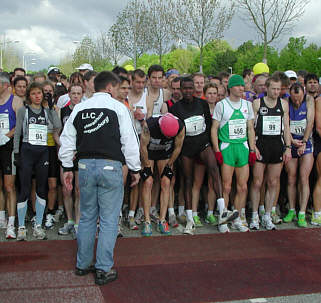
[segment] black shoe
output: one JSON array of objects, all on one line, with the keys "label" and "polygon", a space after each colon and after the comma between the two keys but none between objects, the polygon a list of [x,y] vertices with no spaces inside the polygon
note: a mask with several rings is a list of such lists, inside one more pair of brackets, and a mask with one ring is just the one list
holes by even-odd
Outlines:
[{"label": "black shoe", "polygon": [[104,272],[106,271],[96,269],[95,278],[95,283],[99,285],[103,285],[113,281],[117,279],[117,273],[116,269],[112,269],[108,272]]},{"label": "black shoe", "polygon": [[79,276],[83,276],[88,274],[90,273],[94,273],[95,271],[96,270],[94,265],[90,265],[89,267],[85,269],[81,269],[76,267],[75,272],[75,274]]}]

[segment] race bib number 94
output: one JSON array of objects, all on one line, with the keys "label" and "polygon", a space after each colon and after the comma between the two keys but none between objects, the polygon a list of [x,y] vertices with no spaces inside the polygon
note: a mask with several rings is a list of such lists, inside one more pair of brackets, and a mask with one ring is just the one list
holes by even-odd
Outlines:
[{"label": "race bib number 94", "polygon": [[9,128],[9,115],[7,114],[2,114],[4,113],[0,114],[0,134],[4,134],[4,135],[8,133],[10,129]]},{"label": "race bib number 94", "polygon": [[306,119],[302,119],[304,120],[296,121],[290,121],[290,128],[291,134],[300,136],[304,136],[305,129],[306,127]]},{"label": "race bib number 94", "polygon": [[29,124],[29,143],[33,145],[47,145],[47,125],[33,124]]},{"label": "race bib number 94", "polygon": [[200,116],[193,116],[184,120],[186,129],[186,136],[195,136],[201,134],[205,131],[206,127],[205,121],[204,117],[199,115]]},{"label": "race bib number 94", "polygon": [[263,116],[263,130],[262,134],[265,135],[280,135],[281,133],[281,116]]},{"label": "race bib number 94", "polygon": [[246,137],[246,120],[244,119],[234,119],[236,120],[231,120],[228,122],[229,130],[229,139],[233,140],[238,139],[242,139]]}]

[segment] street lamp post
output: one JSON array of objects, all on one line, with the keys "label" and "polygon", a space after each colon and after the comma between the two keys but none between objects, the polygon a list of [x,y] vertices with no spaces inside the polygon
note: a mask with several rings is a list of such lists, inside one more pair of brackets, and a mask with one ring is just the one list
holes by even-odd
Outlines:
[{"label": "street lamp post", "polygon": [[13,41],[3,39],[5,40],[1,42],[0,43],[0,61],[1,69],[3,69],[3,50],[6,44],[14,43],[18,43],[21,42],[17,40]]}]

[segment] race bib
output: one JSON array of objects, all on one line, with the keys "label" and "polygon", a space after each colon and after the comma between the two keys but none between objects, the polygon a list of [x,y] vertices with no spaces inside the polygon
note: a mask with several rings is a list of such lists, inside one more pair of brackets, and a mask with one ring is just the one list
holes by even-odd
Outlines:
[{"label": "race bib", "polygon": [[29,124],[29,143],[33,145],[47,145],[47,125],[33,124]]},{"label": "race bib", "polygon": [[1,134],[5,135],[6,134],[10,131],[9,124],[9,115],[4,113],[0,114],[0,134]]},{"label": "race bib", "polygon": [[302,119],[304,120],[294,121],[290,120],[290,128],[291,134],[300,136],[304,136],[306,125],[306,119]]},{"label": "race bib", "polygon": [[204,132],[206,128],[205,120],[203,116],[193,116],[184,120],[186,129],[186,136],[195,136],[200,134]]},{"label": "race bib", "polygon": [[281,116],[263,116],[263,130],[262,134],[265,135],[280,135],[281,133]]},{"label": "race bib", "polygon": [[233,140],[236,139],[242,139],[246,137],[246,120],[244,119],[234,119],[236,120],[232,120],[228,121],[229,131],[229,139]]}]

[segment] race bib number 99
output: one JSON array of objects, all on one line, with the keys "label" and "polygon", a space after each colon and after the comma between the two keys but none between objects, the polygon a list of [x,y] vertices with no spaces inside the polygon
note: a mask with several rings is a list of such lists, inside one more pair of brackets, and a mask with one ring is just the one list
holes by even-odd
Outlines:
[{"label": "race bib number 99", "polygon": [[184,120],[186,129],[186,136],[195,136],[201,134],[205,131],[206,127],[205,121],[204,117],[199,115],[200,116],[193,116]]},{"label": "race bib number 99", "polygon": [[33,124],[29,124],[29,143],[33,145],[47,145],[47,125]]},{"label": "race bib number 99", "polygon": [[238,139],[242,139],[246,137],[246,120],[244,119],[234,119],[236,120],[231,120],[228,122],[229,130],[229,139],[233,140]]},{"label": "race bib number 99", "polygon": [[265,135],[280,135],[281,133],[281,116],[263,116],[263,130],[262,134]]},{"label": "race bib number 99", "polygon": [[1,115],[0,113],[0,134],[3,134],[4,135],[8,133],[10,129],[9,126],[9,115],[7,114],[2,113]]},{"label": "race bib number 99", "polygon": [[290,121],[290,128],[291,134],[300,136],[304,136],[305,129],[306,127],[306,119],[302,119],[304,120],[296,121]]}]

